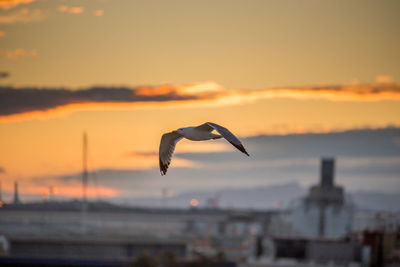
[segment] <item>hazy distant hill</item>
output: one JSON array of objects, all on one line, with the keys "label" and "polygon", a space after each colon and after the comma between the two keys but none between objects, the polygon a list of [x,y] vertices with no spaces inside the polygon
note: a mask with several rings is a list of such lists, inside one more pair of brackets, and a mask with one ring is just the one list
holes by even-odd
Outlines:
[{"label": "hazy distant hill", "polygon": [[356,205],[360,208],[375,210],[382,211],[395,211],[400,212],[400,193],[389,193],[367,192],[356,192],[351,195],[353,200]]}]

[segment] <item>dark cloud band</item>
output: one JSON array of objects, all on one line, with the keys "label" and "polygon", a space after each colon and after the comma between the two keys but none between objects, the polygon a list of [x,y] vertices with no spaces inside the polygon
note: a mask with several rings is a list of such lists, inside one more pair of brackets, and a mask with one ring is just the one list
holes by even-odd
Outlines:
[{"label": "dark cloud band", "polygon": [[149,93],[145,94],[141,93],[143,89],[95,87],[83,90],[53,89],[45,89],[29,88],[17,89],[10,87],[0,87],[0,116],[25,113],[35,111],[44,111],[72,104],[97,103],[124,103],[147,102],[158,102],[191,100],[197,97],[185,95],[180,95],[175,87],[169,87],[161,94],[157,93],[151,94]]},{"label": "dark cloud band", "polygon": [[400,101],[400,84],[395,83],[340,86],[298,87],[276,88],[257,90],[225,90],[214,83],[200,83],[189,85],[167,85],[155,87],[138,87],[134,88],[124,87],[94,87],[80,90],[49,88],[44,89],[38,88],[24,88],[18,89],[11,87],[0,87],[0,117],[6,117],[20,114],[36,112],[42,112],[72,105],[95,104],[114,104],[157,103],[178,102],[182,103],[194,101],[202,101],[225,100],[222,102],[215,101],[215,105],[242,103],[246,101],[252,101],[262,99],[284,98],[305,99],[321,99],[337,101],[370,101],[391,100]]}]

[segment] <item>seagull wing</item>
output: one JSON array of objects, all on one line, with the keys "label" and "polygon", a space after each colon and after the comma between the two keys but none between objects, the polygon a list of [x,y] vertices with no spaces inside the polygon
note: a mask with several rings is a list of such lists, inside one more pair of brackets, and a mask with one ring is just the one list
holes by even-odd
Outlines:
[{"label": "seagull wing", "polygon": [[[216,129],[210,125],[209,125],[208,121],[207,123],[205,123],[194,128],[197,130],[201,131],[205,131],[210,132]],[[220,127],[222,126],[217,125]]]},{"label": "seagull wing", "polygon": [[249,155],[238,138],[226,128],[217,124],[209,122],[208,122],[196,127],[196,129],[206,131],[210,131],[215,130],[223,137],[234,146],[239,150],[248,156],[250,156]]},{"label": "seagull wing", "polygon": [[175,147],[177,142],[183,138],[183,136],[176,131],[172,131],[172,132],[167,133],[162,136],[159,149],[159,166],[161,175],[165,175],[169,166]]}]

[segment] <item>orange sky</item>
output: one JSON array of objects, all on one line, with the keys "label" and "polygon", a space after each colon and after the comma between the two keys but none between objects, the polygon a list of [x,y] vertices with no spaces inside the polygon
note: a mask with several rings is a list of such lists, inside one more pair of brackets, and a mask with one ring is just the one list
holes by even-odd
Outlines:
[{"label": "orange sky", "polygon": [[[12,180],[17,179],[26,184],[26,191],[33,192],[44,191],[43,186],[29,186],[29,181],[35,177],[43,177],[81,172],[81,132],[86,131],[89,136],[89,166],[91,170],[112,168],[127,169],[145,169],[157,167],[157,153],[159,141],[162,133],[184,126],[198,125],[206,121],[214,121],[226,126],[240,137],[262,134],[276,134],[335,131],[356,128],[371,127],[375,128],[390,125],[400,125],[400,106],[398,100],[364,100],[364,98],[353,100],[342,100],[342,95],[332,99],[324,94],[320,100],[316,95],[308,97],[275,96],[264,97],[262,92],[261,97],[241,100],[222,102],[214,100],[193,104],[177,103],[170,105],[143,104],[131,107],[127,105],[103,105],[73,107],[60,111],[50,111],[40,116],[30,114],[22,119],[5,120],[0,123],[0,143],[3,151],[0,155],[1,166],[6,170],[4,186],[5,190],[11,190]],[[179,145],[179,151],[229,151],[229,146],[220,143],[200,144],[183,140]],[[199,167],[196,162],[175,158],[174,167]],[[105,191],[109,197],[117,192]],[[67,185],[61,184],[57,186],[64,188]],[[66,188],[73,188],[69,184]]]}]

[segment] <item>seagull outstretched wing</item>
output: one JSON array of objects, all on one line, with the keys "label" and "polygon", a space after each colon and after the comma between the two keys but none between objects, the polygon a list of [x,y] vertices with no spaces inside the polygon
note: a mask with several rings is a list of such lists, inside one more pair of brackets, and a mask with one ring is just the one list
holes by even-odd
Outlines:
[{"label": "seagull outstretched wing", "polygon": [[250,156],[249,155],[238,138],[226,128],[217,124],[210,122],[208,122],[196,127],[195,129],[202,131],[207,131],[211,132],[211,131],[215,130],[223,137],[234,146],[239,150],[248,156]]},{"label": "seagull outstretched wing", "polygon": [[162,136],[159,149],[159,166],[161,175],[165,175],[169,166],[175,147],[177,142],[183,138],[183,136],[176,131],[172,131],[172,132],[167,133]]}]

